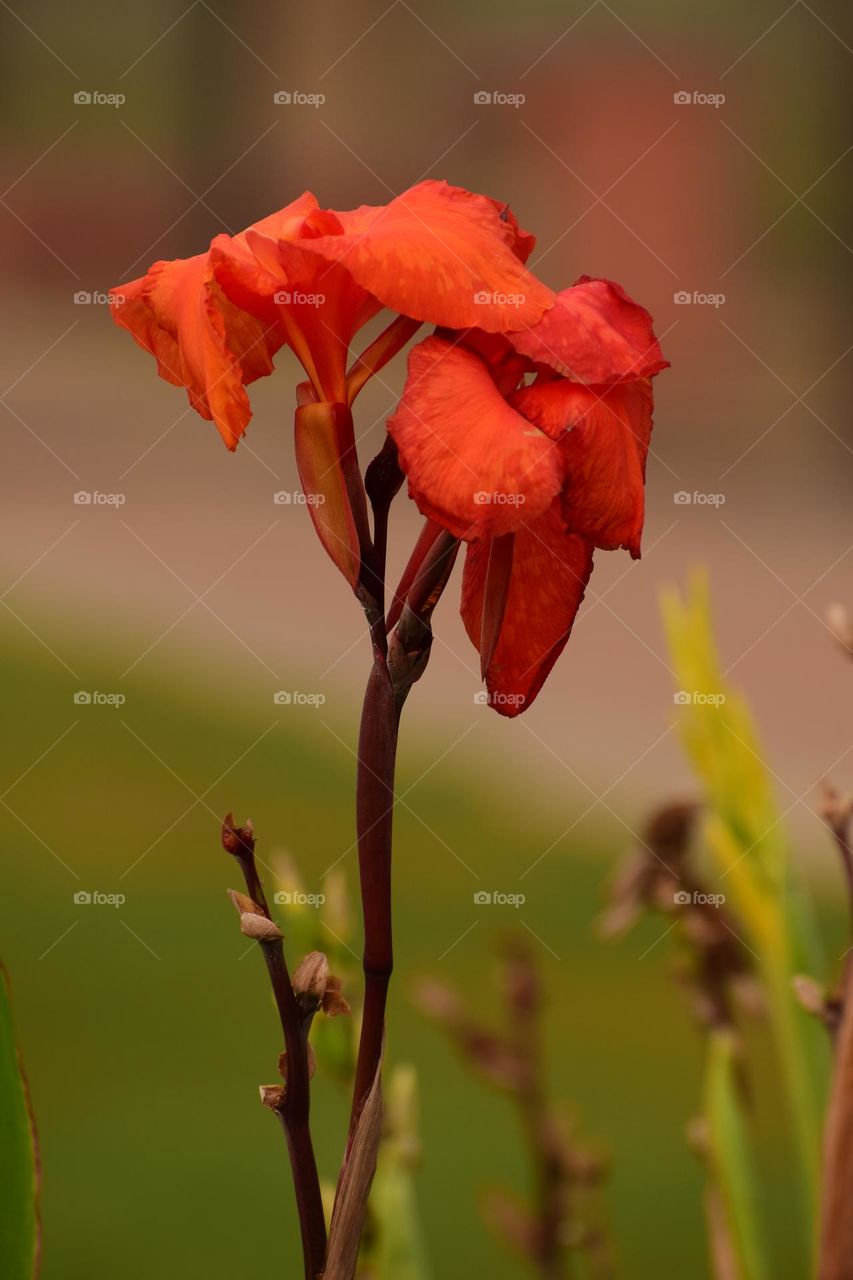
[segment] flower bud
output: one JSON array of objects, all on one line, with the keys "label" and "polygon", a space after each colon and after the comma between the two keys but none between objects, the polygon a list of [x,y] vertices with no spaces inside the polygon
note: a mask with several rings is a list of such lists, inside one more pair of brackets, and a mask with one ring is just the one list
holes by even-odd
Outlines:
[{"label": "flower bud", "polygon": [[296,997],[303,996],[311,997],[318,1005],[323,999],[329,977],[329,967],[327,957],[319,951],[314,951],[305,956],[293,975],[292,984]]},{"label": "flower bud", "polygon": [[275,923],[263,915],[252,912],[243,912],[240,917],[240,929],[244,936],[260,941],[274,941],[283,939],[283,935]]},{"label": "flower bud", "polygon": [[228,813],[223,821],[221,831],[221,842],[226,852],[238,857],[249,857],[253,855],[255,844],[254,830],[251,820],[247,820],[244,827],[234,827],[233,813]]}]

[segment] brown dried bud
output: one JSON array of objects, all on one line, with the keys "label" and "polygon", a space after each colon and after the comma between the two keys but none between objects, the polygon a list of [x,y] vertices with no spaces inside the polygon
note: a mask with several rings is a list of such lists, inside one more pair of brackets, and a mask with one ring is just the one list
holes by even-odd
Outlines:
[{"label": "brown dried bud", "polygon": [[322,1002],[322,1010],[328,1017],[345,1016],[351,1014],[351,1007],[342,993],[342,980],[334,975],[330,975],[327,982]]},{"label": "brown dried bud", "polygon": [[243,827],[234,827],[233,814],[229,813],[224,819],[221,830],[221,841],[226,852],[237,857],[250,857],[254,854],[255,841],[253,825],[249,819]]},{"label": "brown dried bud", "polygon": [[314,951],[305,956],[294,973],[292,981],[293,990],[297,997],[302,996],[310,997],[318,1004],[322,1001],[329,977],[329,966],[327,957],[319,951]]},{"label": "brown dried bud", "polygon": [[227,892],[233,904],[239,915],[248,914],[264,915],[262,908],[249,897],[245,894],[230,888]]},{"label": "brown dried bud", "polygon": [[243,912],[240,917],[240,928],[244,936],[260,941],[283,940],[283,935],[277,925],[265,916],[249,912]]},{"label": "brown dried bud", "polygon": [[285,1089],[283,1085],[260,1085],[259,1090],[260,1098],[263,1106],[275,1112],[279,1112],[283,1106],[285,1094]]},{"label": "brown dried bud", "polygon": [[292,982],[293,990],[303,1007],[312,1013],[319,1007],[329,1017],[349,1014],[351,1010],[348,1003],[341,993],[342,983],[341,979],[329,973],[328,959],[322,952],[311,952],[303,959],[293,976]]}]

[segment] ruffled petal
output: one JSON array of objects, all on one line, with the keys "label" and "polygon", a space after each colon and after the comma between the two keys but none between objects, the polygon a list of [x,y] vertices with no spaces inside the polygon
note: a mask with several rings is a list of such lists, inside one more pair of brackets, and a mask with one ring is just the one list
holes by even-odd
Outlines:
[{"label": "ruffled petal", "polygon": [[[511,578],[498,639],[485,672],[488,704],[500,714],[513,718],[529,708],[567,642],[592,569],[592,547],[586,539],[568,531],[561,517],[558,502],[542,515],[519,528],[514,535]],[[461,615],[471,641],[482,653],[485,592],[493,540],[482,539],[468,545],[463,576]]]},{"label": "ruffled petal", "polygon": [[[185,386],[192,406],[204,417],[215,422],[228,447],[233,450],[252,416],[245,385],[272,371],[272,357],[285,340],[276,306],[260,285],[239,296],[226,296],[215,276],[215,254],[210,252],[190,258],[155,263],[144,277],[112,290],[114,320],[129,331],[139,344],[156,357],[159,375],[173,384]],[[305,234],[325,234],[339,223],[319,210],[316,198],[308,191],[282,209],[257,222],[249,231],[284,239]],[[232,257],[259,274],[260,270],[248,248],[245,231],[235,237],[219,236],[212,242],[221,252],[226,244]]]},{"label": "ruffled petal", "polygon": [[400,404],[387,425],[399,451],[400,464],[407,477],[410,493],[422,512],[457,536],[468,540],[507,533],[546,510],[563,487],[564,465],[560,448],[506,403],[481,359],[465,348],[433,336],[415,346],[409,354],[408,377]]},{"label": "ruffled petal", "polygon": [[646,461],[652,429],[653,394],[650,379],[604,387],[585,387],[561,379],[520,389],[509,398],[512,405],[558,442],[567,467],[562,512],[569,527],[603,549],[627,548],[635,559],[639,557],[644,517],[644,490]]},{"label": "ruffled petal", "polygon": [[186,386],[191,405],[206,419],[214,421],[228,448],[234,450],[252,415],[245,384],[272,372],[272,357],[283,341],[275,328],[233,306],[213,279],[207,253],[189,259],[155,263],[145,277],[111,291],[113,319],[127,329],[141,346],[156,357],[159,374],[174,385]]},{"label": "ruffled petal", "polygon": [[578,283],[558,294],[555,305],[531,328],[508,335],[517,351],[535,362],[547,365],[569,379],[586,384],[605,384],[621,380],[651,377],[668,365],[653,330],[653,319],[646,310],[631,300],[619,285],[606,280],[582,277]]},{"label": "ruffled petal", "polygon": [[385,206],[363,206],[351,212],[337,214],[344,229],[341,235],[320,236],[304,243],[304,248],[344,267],[359,284],[390,309],[428,323],[458,329],[476,326],[488,332],[502,332],[536,323],[554,300],[554,294],[523,266],[522,256],[530,251],[532,241],[505,208],[489,198],[430,179],[401,194]]}]

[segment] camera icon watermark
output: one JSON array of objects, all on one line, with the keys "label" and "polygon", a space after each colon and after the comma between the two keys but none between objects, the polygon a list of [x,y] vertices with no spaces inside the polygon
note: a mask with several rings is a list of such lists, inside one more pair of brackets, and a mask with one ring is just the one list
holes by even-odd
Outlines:
[{"label": "camera icon watermark", "polygon": [[673,895],[673,901],[676,906],[686,906],[690,905],[711,906],[720,908],[726,903],[726,896],[721,893],[707,893],[700,891],[676,891]]},{"label": "camera icon watermark", "polygon": [[726,101],[726,95],[722,93],[709,93],[698,90],[691,91],[676,91],[673,95],[673,103],[680,106],[689,105],[711,106],[718,110]]},{"label": "camera icon watermark", "polygon": [[73,295],[73,305],[95,305],[118,306],[123,304],[126,300],[125,294],[117,293],[108,293],[101,291],[95,291],[77,290]]},{"label": "camera icon watermark", "polygon": [[321,307],[326,303],[326,295],[318,292],[308,292],[297,290],[278,290],[273,295],[273,301],[279,305],[291,305]]},{"label": "camera icon watermark", "polygon": [[110,906],[118,909],[126,903],[126,895],[122,893],[106,893],[99,891],[78,890],[73,895],[73,905],[85,905]]},{"label": "camera icon watermark", "polygon": [[273,900],[276,905],[308,906],[316,909],[322,907],[326,900],[324,893],[307,893],[300,891],[283,891],[273,893]]},{"label": "camera icon watermark", "polygon": [[309,494],[297,490],[295,491],[278,491],[273,494],[273,504],[280,506],[287,506],[291,505],[300,506],[318,507],[324,505],[326,500],[326,495],[321,493]]},{"label": "camera icon watermark", "polygon": [[717,309],[726,303],[726,295],[722,293],[710,292],[679,290],[673,294],[673,304],[680,305],[712,306]]},{"label": "camera icon watermark", "polygon": [[273,93],[273,101],[275,105],[286,105],[309,106],[316,109],[324,105],[327,97],[322,93],[307,93],[299,90],[289,91],[278,90]]},{"label": "camera icon watermark", "polygon": [[491,491],[476,491],[472,494],[475,505],[523,506],[526,501],[526,495],[519,493]]},{"label": "camera icon watermark", "polygon": [[524,694],[506,693],[496,691],[478,690],[473,695],[473,703],[478,706],[521,706],[525,704],[526,698]]},{"label": "camera icon watermark", "polygon": [[690,505],[720,507],[726,503],[726,494],[697,491],[690,492],[682,490],[674,492],[673,501],[675,505]]},{"label": "camera icon watermark", "polygon": [[93,690],[77,690],[73,696],[73,703],[78,706],[86,706],[90,705],[101,706],[110,706],[116,708],[122,707],[126,702],[126,695],[116,692],[110,693]]},{"label": "camera icon watermark", "polygon": [[673,694],[673,701],[676,706],[685,706],[690,705],[720,707],[726,702],[726,695],[722,692],[712,692],[679,690]]},{"label": "camera icon watermark", "polygon": [[126,95],[119,93],[106,93],[99,91],[91,91],[79,90],[73,93],[73,101],[75,105],[109,106],[118,109],[126,103]]},{"label": "camera icon watermark", "polygon": [[473,893],[473,901],[475,905],[491,905],[508,906],[518,909],[526,902],[526,895],[522,893],[507,893],[499,891],[490,891],[480,890]]},{"label": "camera icon watermark", "polygon": [[473,93],[473,103],[478,106],[487,105],[509,106],[517,110],[527,101],[525,93],[509,93],[502,91],[486,91],[480,90]]},{"label": "camera icon watermark", "polygon": [[496,291],[479,290],[473,294],[474,305],[492,305],[522,307],[527,301],[525,293],[507,293]]},{"label": "camera icon watermark", "polygon": [[279,706],[289,706],[294,705],[320,707],[326,703],[326,695],[319,692],[307,692],[279,690],[273,694],[273,704]]},{"label": "camera icon watermark", "polygon": [[73,504],[80,506],[110,506],[118,508],[126,504],[126,495],[122,493],[104,493],[97,491],[78,491],[73,494]]}]

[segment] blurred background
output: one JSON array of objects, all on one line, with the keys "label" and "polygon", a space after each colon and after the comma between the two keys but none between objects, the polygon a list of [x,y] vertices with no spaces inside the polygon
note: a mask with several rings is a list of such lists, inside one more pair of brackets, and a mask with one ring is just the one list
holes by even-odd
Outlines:
[{"label": "blurred background", "polygon": [[[554,1088],[612,1155],[611,1213],[625,1275],[705,1276],[700,1173],[683,1135],[697,1102],[700,1044],[669,976],[660,920],[613,947],[594,935],[604,883],[651,807],[693,786],[676,742],[672,674],[659,623],[658,593],[700,563],[709,569],[724,667],[754,705],[803,871],[825,896],[833,951],[835,862],[814,810],[819,780],[851,778],[850,694],[822,619],[826,605],[850,592],[850,196],[853,144],[849,131],[853,15],[842,3],[605,3],[331,3],[314,7],[231,0],[153,1],[135,8],[14,1],[2,9],[4,339],[0,615],[4,660],[0,830],[4,851],[1,951],[10,969],[44,1150],[45,1280],[101,1275],[248,1275],[263,1267],[294,1276],[291,1192],[281,1138],[256,1102],[255,1085],[275,1076],[276,1030],[257,956],[245,953],[224,893],[235,877],[218,845],[217,822],[228,809],[254,820],[264,851],[289,850],[310,891],[339,860],[355,883],[352,810],[356,718],[369,658],[359,611],[317,543],[303,506],[273,502],[298,487],[289,439],[296,364],[282,352],[277,376],[251,388],[255,418],[235,457],[110,319],[103,294],[159,259],[193,255],[221,230],[236,231],[309,188],[330,208],[380,202],[423,177],[443,178],[507,201],[539,241],[531,265],[557,289],[584,273],[614,278],[651,310],[672,369],[659,377],[643,562],[602,553],[571,643],[531,712],[509,723],[476,704],[478,664],[456,614],[458,587],[441,602],[431,667],[407,706],[400,758],[396,864],[397,955],[389,1056],[419,1066],[426,1147],[419,1188],[435,1276],[524,1274],[491,1240],[476,1213],[477,1188],[497,1177],[523,1188],[526,1170],[508,1112],[471,1082],[407,998],[414,974],[440,973],[486,1004],[490,938],[512,924],[534,935],[550,992],[549,1049]],[[758,1105],[768,1207],[778,1227],[778,1277],[798,1275],[785,1253],[785,1172],[771,1087]],[[360,400],[364,458],[377,450],[404,373],[400,360]],[[321,1165],[335,1175],[344,1116],[335,1094],[319,1083],[314,1109]],[[397,566],[418,530],[417,512],[401,498],[391,526]],[[474,892],[525,893],[524,907],[476,906]],[[124,895],[121,907],[74,903],[78,892]],[[276,704],[277,690],[316,695]]]}]

